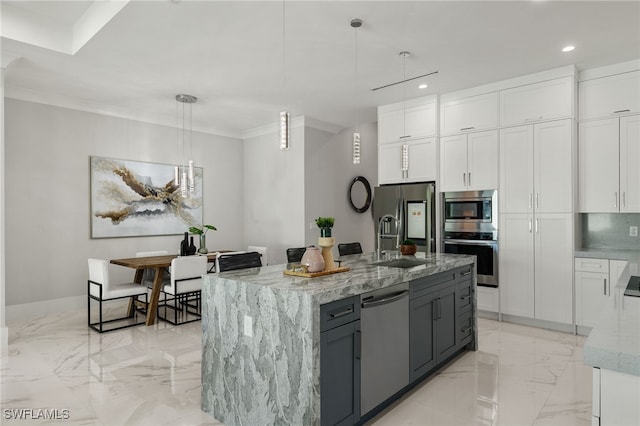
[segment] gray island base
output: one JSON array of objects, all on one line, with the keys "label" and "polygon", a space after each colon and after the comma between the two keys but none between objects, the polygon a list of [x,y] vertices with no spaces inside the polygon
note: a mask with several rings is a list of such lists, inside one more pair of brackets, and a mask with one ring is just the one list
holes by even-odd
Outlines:
[{"label": "gray island base", "polygon": [[[352,320],[353,336],[345,340],[352,353],[353,363],[342,369],[349,380],[360,377],[360,334],[359,329],[360,295],[400,284],[406,288],[411,309],[413,340],[417,324],[425,329],[421,341],[413,346],[425,347],[423,337],[447,336],[434,325],[439,315],[447,314],[447,295],[451,295],[451,324],[442,322],[445,330],[451,329],[456,346],[439,351],[449,357],[465,350],[476,350],[477,337],[475,256],[419,253],[412,259],[424,261],[416,266],[404,268],[381,266],[374,254],[351,255],[342,258],[351,271],[315,278],[301,278],[282,275],[286,265],[277,265],[206,275],[202,292],[203,305],[202,322],[202,410],[226,425],[317,425],[330,423],[328,413],[321,411],[321,382],[329,390],[321,371],[321,338],[328,334],[326,320],[321,320],[321,309],[326,316],[328,306],[338,307],[331,316],[337,318],[347,312]],[[436,357],[438,350],[432,350],[434,359],[428,360],[411,348],[412,366],[411,379],[415,385],[445,359]],[[358,423],[361,419],[359,394],[351,394],[361,388],[358,382],[353,389],[337,389],[341,399],[354,399],[348,406],[354,412],[342,423]],[[349,311],[337,312],[351,300],[353,304]],[[326,352],[323,365],[335,365],[335,360],[328,361]],[[432,279],[437,280],[434,287],[429,283]],[[333,334],[343,326],[329,331]],[[400,258],[398,253],[387,255]]]}]

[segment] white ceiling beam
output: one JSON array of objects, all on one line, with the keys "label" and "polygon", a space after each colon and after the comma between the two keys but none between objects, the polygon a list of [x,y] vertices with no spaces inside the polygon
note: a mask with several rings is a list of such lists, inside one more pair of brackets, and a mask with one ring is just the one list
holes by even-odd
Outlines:
[{"label": "white ceiling beam", "polygon": [[10,39],[66,54],[72,54],[72,32],[69,26],[29,12],[25,10],[11,5],[10,3],[2,2],[2,13],[0,31],[0,36]]},{"label": "white ceiling beam", "polygon": [[72,54],[76,53],[116,15],[129,3],[129,0],[102,0],[100,1],[95,1],[73,25],[73,47]]}]

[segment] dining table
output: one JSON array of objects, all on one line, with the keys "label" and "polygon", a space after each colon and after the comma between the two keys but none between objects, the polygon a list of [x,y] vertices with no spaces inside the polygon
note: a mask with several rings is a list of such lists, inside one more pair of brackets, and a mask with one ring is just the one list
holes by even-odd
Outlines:
[{"label": "dining table", "polygon": [[[171,261],[180,256],[177,254],[164,255],[141,257],[135,257],[110,260],[110,263],[117,265],[135,269],[134,282],[142,285],[143,274],[145,269],[152,269],[155,271],[151,294],[146,307],[146,325],[149,326],[155,323],[159,298],[163,283],[163,278],[165,270],[171,266]],[[209,263],[215,262],[217,253],[231,252],[233,250],[220,250],[210,252],[206,255]],[[144,303],[131,298],[128,307],[128,316],[133,316],[136,307],[136,303]]]}]

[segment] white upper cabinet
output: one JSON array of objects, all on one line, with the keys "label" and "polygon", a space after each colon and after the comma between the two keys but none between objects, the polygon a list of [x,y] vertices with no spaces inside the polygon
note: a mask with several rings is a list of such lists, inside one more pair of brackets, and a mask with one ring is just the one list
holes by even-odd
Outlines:
[{"label": "white upper cabinet", "polygon": [[638,167],[640,163],[640,115],[581,122],[579,126],[579,204],[581,212],[592,213],[640,212],[640,171]]},{"label": "white upper cabinet", "polygon": [[437,135],[437,98],[434,96],[413,99],[403,102],[378,107],[378,143],[382,144],[413,140]]},{"label": "white upper cabinet", "polygon": [[491,131],[479,132],[445,137],[441,138],[441,174],[440,187],[441,191],[480,190],[491,189],[497,189],[498,183],[498,133],[495,129]]},{"label": "white upper cabinet", "polygon": [[435,181],[437,177],[437,153],[436,149],[437,145],[436,138],[432,137],[404,142],[384,144],[379,145],[378,150],[378,184],[384,184]]},{"label": "white upper cabinet", "polygon": [[448,135],[481,130],[496,128],[498,123],[498,92],[492,92],[484,94],[462,98],[449,100],[445,97],[442,101],[440,107],[440,131],[441,135]]},{"label": "white upper cabinet", "polygon": [[640,113],[640,71],[633,71],[579,82],[578,87],[578,94],[579,116],[580,120],[596,118],[601,118],[630,113]]},{"label": "white upper cabinet", "polygon": [[574,94],[574,79],[571,75],[542,82],[520,86],[500,91],[500,127],[509,126],[562,118],[568,118],[573,116]]}]

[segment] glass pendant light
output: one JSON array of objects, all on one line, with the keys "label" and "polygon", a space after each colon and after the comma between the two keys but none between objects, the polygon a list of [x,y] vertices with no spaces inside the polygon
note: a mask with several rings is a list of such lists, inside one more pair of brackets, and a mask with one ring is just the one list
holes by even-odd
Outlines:
[{"label": "glass pendant light", "polygon": [[[361,144],[361,136],[358,130],[358,109],[356,104],[355,119],[355,130],[352,136],[352,160],[353,164],[360,164]],[[353,29],[354,27],[355,41],[355,86],[354,88],[355,96],[357,99],[358,81],[358,41],[357,32],[358,28],[362,26],[363,22],[361,19],[355,18],[357,19],[352,19],[350,24]]]},{"label": "glass pendant light", "polygon": [[[189,145],[189,157],[192,157],[192,104],[198,100],[195,96],[184,94],[178,94],[175,98],[178,103],[177,116],[178,127],[181,131],[178,137],[178,144],[181,156],[181,166],[174,167],[174,184],[180,187],[181,191],[183,197],[195,192],[195,184],[194,161],[187,158],[186,151]],[[189,117],[188,144],[187,142],[186,109],[185,105],[189,105],[188,113]]]}]

